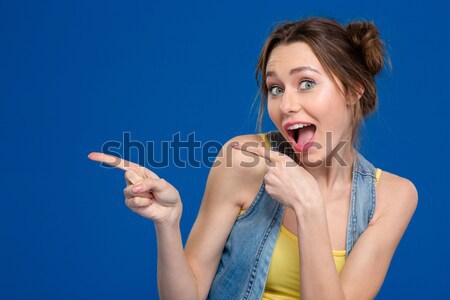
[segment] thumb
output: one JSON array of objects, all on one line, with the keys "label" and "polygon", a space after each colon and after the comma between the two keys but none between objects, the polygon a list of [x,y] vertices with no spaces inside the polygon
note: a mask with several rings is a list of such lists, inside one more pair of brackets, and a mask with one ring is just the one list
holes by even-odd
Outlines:
[{"label": "thumb", "polygon": [[148,179],[144,179],[137,183],[133,189],[133,192],[146,192],[150,191],[157,192],[163,191],[167,186],[166,187],[166,182],[165,180],[160,178],[158,179],[154,179],[146,178]]}]

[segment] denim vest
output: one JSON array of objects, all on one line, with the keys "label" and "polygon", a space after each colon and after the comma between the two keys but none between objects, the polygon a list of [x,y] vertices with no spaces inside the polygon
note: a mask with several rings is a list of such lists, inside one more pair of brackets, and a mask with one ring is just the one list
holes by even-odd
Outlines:
[{"label": "denim vest", "polygon": [[[265,192],[265,183],[263,182],[255,198],[249,208],[242,214],[238,216],[232,228],[225,245],[217,271],[212,283],[207,300],[250,299],[249,300],[261,299],[264,291],[271,259],[282,221],[284,207]],[[351,197],[346,239],[346,256],[348,256],[357,239],[367,227],[373,215],[375,208],[375,168],[358,152],[353,165]],[[271,143],[281,139],[279,132],[271,132]],[[286,153],[286,149],[282,149],[279,142],[273,149]]]}]

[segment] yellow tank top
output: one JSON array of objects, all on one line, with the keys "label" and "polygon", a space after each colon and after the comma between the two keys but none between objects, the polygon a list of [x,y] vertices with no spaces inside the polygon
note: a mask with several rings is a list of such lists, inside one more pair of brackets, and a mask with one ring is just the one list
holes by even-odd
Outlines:
[{"label": "yellow tank top", "polygon": [[[290,232],[286,227],[281,224],[280,231],[275,246],[270,264],[265,289],[261,300],[283,300],[300,299],[300,281],[299,264],[298,241],[297,236]],[[346,252],[345,250],[333,250],[333,256],[337,271],[340,273],[344,265]],[[376,169],[376,184],[381,174],[381,169]],[[266,143],[266,147],[268,147],[268,140],[262,135]],[[245,212],[245,210],[241,210],[241,214]]]}]

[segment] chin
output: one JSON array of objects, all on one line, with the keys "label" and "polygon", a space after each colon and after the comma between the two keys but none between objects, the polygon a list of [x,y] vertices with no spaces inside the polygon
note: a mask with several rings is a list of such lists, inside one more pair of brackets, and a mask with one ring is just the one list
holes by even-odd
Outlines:
[{"label": "chin", "polygon": [[324,148],[318,148],[314,146],[310,147],[305,151],[299,152],[296,151],[296,154],[299,159],[301,164],[306,167],[317,167],[321,165],[324,161],[326,156],[324,152]]}]

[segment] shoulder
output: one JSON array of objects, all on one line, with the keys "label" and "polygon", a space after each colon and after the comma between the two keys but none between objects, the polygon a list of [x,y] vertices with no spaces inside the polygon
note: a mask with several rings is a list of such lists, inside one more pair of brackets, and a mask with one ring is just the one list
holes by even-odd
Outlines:
[{"label": "shoulder", "polygon": [[248,152],[243,151],[233,148],[230,144],[237,142],[241,147],[252,146],[264,146],[264,141],[261,136],[254,134],[247,135],[242,135],[234,137],[227,141],[223,146],[212,167],[225,167],[237,175],[247,175],[251,173],[257,172],[258,167],[262,166],[264,161],[263,159],[258,159],[260,157]]},{"label": "shoulder", "polygon": [[266,163],[264,159],[258,156],[231,147],[231,142],[237,142],[241,145],[254,146],[264,144],[264,140],[258,134],[250,134],[248,135],[242,135],[233,137],[223,145],[213,165],[212,165],[208,179],[208,185],[215,188],[216,191],[222,191],[228,193],[232,191],[235,197],[233,197],[242,207],[255,196],[263,180]]},{"label": "shoulder", "polygon": [[376,191],[377,197],[376,213],[374,216],[374,221],[386,214],[399,214],[408,220],[412,217],[417,206],[418,202],[418,192],[416,187],[411,180],[383,170],[379,179]]}]

